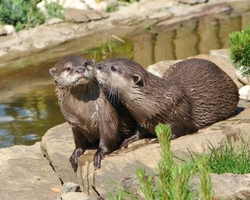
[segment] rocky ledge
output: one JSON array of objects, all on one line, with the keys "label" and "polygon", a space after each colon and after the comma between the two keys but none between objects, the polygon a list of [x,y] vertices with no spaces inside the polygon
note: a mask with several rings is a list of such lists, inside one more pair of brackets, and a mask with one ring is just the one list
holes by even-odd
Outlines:
[{"label": "rocky ledge", "polygon": [[[77,173],[73,172],[68,159],[74,148],[73,137],[69,125],[65,123],[49,129],[42,139],[41,143],[37,143],[32,146],[16,146],[8,148],[0,149],[0,169],[1,173],[0,192],[0,196],[5,199],[57,199],[88,199],[97,199],[106,198],[108,193],[116,192],[120,186],[125,186],[135,191],[138,191],[138,183],[135,177],[135,171],[138,166],[145,168],[148,172],[157,173],[157,164],[160,158],[159,149],[159,144],[153,144],[150,140],[146,139],[133,143],[126,149],[117,150],[111,154],[106,156],[102,163],[102,167],[98,170],[94,170],[92,161],[95,150],[87,150],[85,154],[79,158],[80,164]],[[231,140],[236,144],[240,142],[242,137],[247,141],[250,137],[250,102],[241,99],[236,115],[224,121],[219,122],[200,130],[195,134],[185,136],[171,141],[171,147],[174,153],[178,157],[183,157],[188,150],[200,153],[208,151],[208,142],[217,148],[220,144]],[[212,180],[216,199],[250,199],[250,190],[249,186],[250,178],[250,174],[241,175],[227,174],[218,175],[212,173]],[[197,57],[208,59],[214,62],[230,75],[239,87],[242,87],[235,74],[235,70],[228,58],[228,54],[227,50],[214,50],[208,55],[198,55]],[[148,70],[159,75],[163,73],[170,64],[177,61],[164,61],[149,67]],[[62,189],[63,182],[65,188]],[[199,184],[195,180],[194,183]]]}]

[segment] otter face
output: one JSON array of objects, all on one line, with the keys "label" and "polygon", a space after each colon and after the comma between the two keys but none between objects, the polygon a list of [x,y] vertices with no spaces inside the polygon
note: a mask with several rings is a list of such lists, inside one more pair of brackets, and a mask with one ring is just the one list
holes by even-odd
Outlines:
[{"label": "otter face", "polygon": [[67,87],[74,87],[80,85],[85,85],[89,83],[93,78],[93,71],[95,63],[96,62],[92,59],[85,59],[80,56],[74,55],[75,56],[70,56],[62,59],[57,62],[54,67],[49,70],[51,75],[53,76],[55,81],[58,86],[62,88]]},{"label": "otter face", "polygon": [[123,94],[127,92],[132,88],[137,88],[141,86],[143,86],[143,82],[141,78],[140,72],[142,67],[137,63],[131,60],[124,58],[116,58],[114,59],[110,59],[104,62],[98,63],[96,66],[96,74],[98,82],[108,89],[112,92],[123,93]]}]

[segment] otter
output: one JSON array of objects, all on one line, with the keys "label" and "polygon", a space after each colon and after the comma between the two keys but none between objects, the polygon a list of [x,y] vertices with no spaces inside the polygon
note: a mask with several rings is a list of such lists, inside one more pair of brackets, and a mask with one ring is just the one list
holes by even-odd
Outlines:
[{"label": "otter", "polygon": [[[164,78],[160,78],[148,72],[136,62],[125,58],[114,58],[98,64],[95,69],[97,78],[100,84],[104,85],[113,95],[117,95],[120,100],[127,108],[139,125],[141,129],[149,132],[150,134],[155,135],[155,126],[160,123],[169,124],[172,134],[172,139],[196,132],[200,129],[211,124],[228,118],[235,113],[239,99],[238,88],[232,79],[214,63],[210,61],[202,59],[190,59],[179,62],[170,67],[168,71],[165,73]],[[140,131],[123,142],[125,146],[134,141],[145,137],[144,131]]]},{"label": "otter", "polygon": [[[136,123],[124,107],[118,105],[113,106],[106,96],[103,90],[99,86],[93,74],[95,62],[93,59],[86,59],[78,55],[73,55],[61,59],[49,70],[55,81],[55,89],[63,116],[70,125],[74,136],[75,149],[69,159],[73,169],[76,171],[78,164],[78,157],[83,154],[86,148],[98,145],[98,149],[94,156],[94,164],[95,168],[101,168],[101,161],[105,155],[115,150],[125,138],[131,136],[136,127]],[[120,118],[119,114],[123,115]]]}]

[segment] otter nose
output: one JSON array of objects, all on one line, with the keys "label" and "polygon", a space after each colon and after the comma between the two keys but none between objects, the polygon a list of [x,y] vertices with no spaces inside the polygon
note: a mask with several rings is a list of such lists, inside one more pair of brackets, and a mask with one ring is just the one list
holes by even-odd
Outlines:
[{"label": "otter nose", "polygon": [[76,73],[84,73],[85,72],[85,68],[82,66],[78,66],[76,70]]},{"label": "otter nose", "polygon": [[96,67],[97,69],[101,70],[102,68],[102,64],[100,63],[98,63]]}]

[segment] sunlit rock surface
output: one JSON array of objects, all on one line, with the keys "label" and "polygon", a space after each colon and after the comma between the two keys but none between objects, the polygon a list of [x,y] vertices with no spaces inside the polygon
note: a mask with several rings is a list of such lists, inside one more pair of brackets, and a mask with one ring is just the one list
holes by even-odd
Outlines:
[{"label": "sunlit rock surface", "polygon": [[53,170],[49,164],[48,160],[42,155],[40,148],[40,143],[36,143],[35,145],[29,146],[19,145],[7,148],[0,149],[0,195],[1,199],[7,200],[18,199],[22,200],[27,199],[39,200],[44,199],[56,199],[58,192],[55,191],[59,190],[60,192],[61,183],[57,175]]}]

